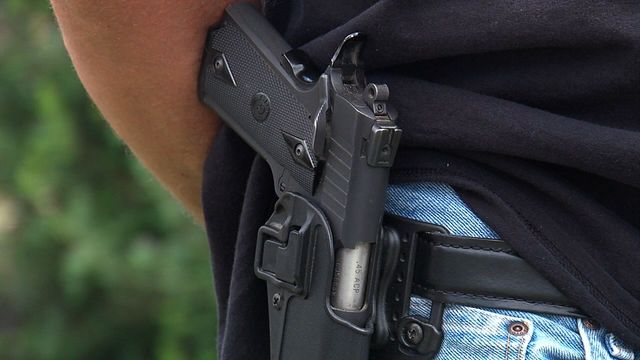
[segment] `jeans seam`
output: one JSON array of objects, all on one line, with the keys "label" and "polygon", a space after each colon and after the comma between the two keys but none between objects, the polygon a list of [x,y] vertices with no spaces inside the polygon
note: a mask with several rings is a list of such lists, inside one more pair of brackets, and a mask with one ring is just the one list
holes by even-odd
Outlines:
[{"label": "jeans seam", "polygon": [[523,356],[523,349],[525,342],[525,341],[524,337],[520,337],[520,344],[518,348],[518,353],[517,360],[521,360],[523,359],[522,354]]},{"label": "jeans seam", "polygon": [[[525,343],[524,338],[519,336],[517,338],[520,340],[517,349],[517,359],[515,360],[523,360],[522,354],[523,352],[523,347]],[[512,335],[511,334],[507,332],[507,340],[506,345],[505,360],[509,360],[510,356],[510,348]]]},{"label": "jeans seam", "polygon": [[592,353],[591,342],[581,320],[576,320],[576,323],[581,342],[583,346],[584,352],[584,359],[587,360],[593,360],[592,357]]}]

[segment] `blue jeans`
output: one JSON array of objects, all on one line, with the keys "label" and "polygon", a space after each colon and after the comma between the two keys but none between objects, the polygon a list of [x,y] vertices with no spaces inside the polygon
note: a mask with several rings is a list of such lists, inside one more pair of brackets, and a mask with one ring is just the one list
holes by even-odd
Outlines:
[{"label": "blue jeans", "polygon": [[[640,360],[640,351],[635,351],[624,344],[615,336],[592,321],[570,317],[527,312],[487,308],[478,308],[452,304],[448,304],[445,308],[443,318],[443,327],[444,339],[436,360],[468,360],[479,359],[528,360],[549,359],[572,360],[584,359],[591,360],[609,359]],[[386,213],[443,226],[455,235],[491,238],[498,238],[497,234],[475,215],[450,186],[440,183],[425,183],[390,184],[387,193]],[[411,298],[410,314],[428,317],[430,312],[430,300],[415,296]]]}]

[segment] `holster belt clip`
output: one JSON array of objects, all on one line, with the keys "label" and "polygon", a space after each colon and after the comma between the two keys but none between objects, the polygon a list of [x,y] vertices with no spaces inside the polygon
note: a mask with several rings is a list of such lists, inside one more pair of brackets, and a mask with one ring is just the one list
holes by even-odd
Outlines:
[{"label": "holster belt clip", "polygon": [[[378,352],[394,354],[394,359],[408,356],[419,355],[423,358],[431,358],[438,352],[442,339],[442,320],[445,304],[452,303],[470,306],[497,308],[578,317],[585,316],[564,295],[522,258],[504,240],[465,237],[452,235],[443,227],[400,217],[386,215],[384,220],[385,234],[383,241],[385,258],[381,276],[377,305],[376,332],[373,340]],[[412,294],[431,300],[431,311],[428,319],[409,312]]]}]

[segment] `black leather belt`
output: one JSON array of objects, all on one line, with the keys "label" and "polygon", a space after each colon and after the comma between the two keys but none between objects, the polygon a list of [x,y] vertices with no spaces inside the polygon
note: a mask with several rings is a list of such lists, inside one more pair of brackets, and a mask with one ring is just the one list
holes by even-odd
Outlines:
[{"label": "black leather belt", "polygon": [[415,243],[415,262],[412,280],[412,293],[434,300],[450,303],[538,312],[574,316],[580,316],[580,312],[573,306],[571,301],[524,260],[503,240],[457,236],[449,234],[443,227],[389,215],[385,220],[385,225],[398,231],[403,242],[413,236]]},{"label": "black leather belt", "polygon": [[574,316],[579,314],[568,299],[524,260],[520,257],[503,240],[462,237],[436,233],[423,233],[418,235],[416,258],[413,280],[414,293],[437,301],[491,307],[521,310]]},{"label": "black leather belt", "polygon": [[[384,220],[385,234],[383,243],[385,256],[380,285],[380,294],[375,342],[380,348],[378,355],[394,355],[393,359],[399,359],[407,355],[426,355],[427,358],[436,354],[442,339],[442,314],[446,304],[454,303],[470,306],[507,309],[579,317],[583,317],[582,312],[567,298],[523,259],[504,241],[496,239],[475,238],[451,235],[444,227],[393,216],[386,216]],[[409,314],[410,298],[416,295],[432,300],[430,319]],[[419,341],[405,335],[419,333]]]}]

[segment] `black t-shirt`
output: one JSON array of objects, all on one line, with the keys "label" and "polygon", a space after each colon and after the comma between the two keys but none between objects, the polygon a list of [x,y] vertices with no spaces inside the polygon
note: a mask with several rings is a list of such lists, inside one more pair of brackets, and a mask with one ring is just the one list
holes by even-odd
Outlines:
[{"label": "black t-shirt", "polygon": [[[363,53],[371,79],[390,85],[391,103],[399,110],[403,139],[391,181],[430,180],[450,183],[478,215],[527,260],[592,317],[633,346],[640,347],[640,121],[640,3],[636,1],[461,1],[273,0],[265,5],[266,15],[292,45],[302,47],[320,68],[326,66],[332,53],[346,34],[359,30],[369,36]],[[217,138],[206,163],[203,200],[213,259],[220,322],[219,343],[222,359],[269,358],[266,286],[252,274],[256,232],[270,214],[274,196],[268,168],[231,130],[224,129]]]}]

